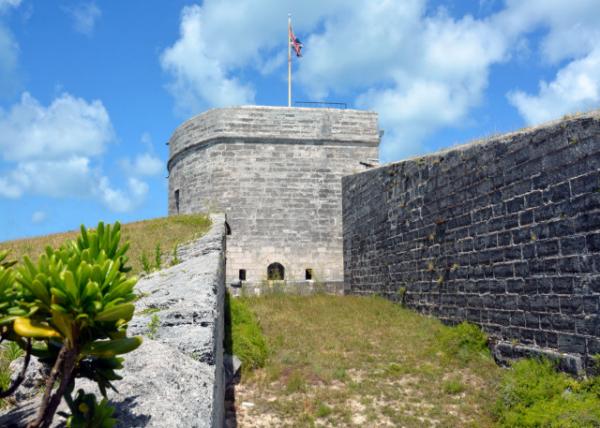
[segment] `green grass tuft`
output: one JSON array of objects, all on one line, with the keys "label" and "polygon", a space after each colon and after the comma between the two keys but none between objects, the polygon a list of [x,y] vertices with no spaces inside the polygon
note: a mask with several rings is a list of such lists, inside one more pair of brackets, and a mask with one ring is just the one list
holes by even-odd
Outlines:
[{"label": "green grass tuft", "polygon": [[258,368],[264,367],[268,356],[268,350],[266,341],[261,329],[254,315],[250,309],[244,298],[231,298],[229,294],[226,294],[225,306],[225,353],[232,354],[238,356],[242,362],[242,370],[245,372]]},{"label": "green grass tuft", "polygon": [[546,360],[525,359],[516,362],[504,376],[500,386],[500,396],[497,402],[495,410],[500,427],[600,427],[600,390],[598,386],[600,382],[597,377],[584,381],[578,381],[565,374],[556,371],[553,363]]},{"label": "green grass tuft", "polygon": [[486,358],[491,354],[487,345],[488,339],[486,335],[478,326],[466,322],[462,322],[454,327],[442,329],[439,334],[439,340],[442,348],[446,355],[458,360],[464,364],[468,363],[474,359],[483,357]]}]

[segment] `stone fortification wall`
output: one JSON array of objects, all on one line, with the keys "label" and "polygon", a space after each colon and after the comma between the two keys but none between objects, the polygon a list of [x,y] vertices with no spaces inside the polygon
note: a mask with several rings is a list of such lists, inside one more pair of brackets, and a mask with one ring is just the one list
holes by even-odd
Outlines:
[{"label": "stone fortification wall", "polygon": [[312,269],[313,279],[321,281],[341,281],[343,277],[341,208],[341,177],[365,170],[365,164],[377,158],[379,137],[376,114],[351,110],[263,107],[240,107],[208,111],[188,121],[176,130],[170,142],[169,214],[215,211],[225,212],[231,233],[227,246],[227,283],[238,282],[240,270],[245,270],[247,283],[258,283],[267,279],[267,266],[276,262],[284,265],[286,281],[303,281],[306,276],[306,269]]},{"label": "stone fortification wall", "polygon": [[600,112],[594,112],[442,152],[389,165],[343,179],[344,256],[346,291],[357,294],[377,293],[452,323],[466,320],[479,324],[498,341],[497,355],[521,354],[540,351],[562,354],[567,370],[578,371],[591,364],[590,356],[600,352]]}]

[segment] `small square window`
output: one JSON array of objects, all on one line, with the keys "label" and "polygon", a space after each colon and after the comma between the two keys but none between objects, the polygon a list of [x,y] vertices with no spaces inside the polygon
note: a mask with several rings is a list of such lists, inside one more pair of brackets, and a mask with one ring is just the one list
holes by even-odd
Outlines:
[{"label": "small square window", "polygon": [[313,270],[310,268],[309,268],[305,270],[305,280],[312,280],[313,278]]},{"label": "small square window", "polygon": [[239,280],[241,281],[245,281],[246,279],[246,270],[244,269],[240,269],[239,272]]}]

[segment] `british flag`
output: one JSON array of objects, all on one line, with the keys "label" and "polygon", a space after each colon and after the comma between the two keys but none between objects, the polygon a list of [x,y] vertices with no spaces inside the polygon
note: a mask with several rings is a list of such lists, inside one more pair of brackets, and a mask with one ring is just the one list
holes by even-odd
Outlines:
[{"label": "british flag", "polygon": [[291,27],[290,25],[289,30],[289,35],[290,43],[295,52],[298,58],[302,56],[301,51],[303,47],[303,45],[301,41],[297,38],[295,36]]}]

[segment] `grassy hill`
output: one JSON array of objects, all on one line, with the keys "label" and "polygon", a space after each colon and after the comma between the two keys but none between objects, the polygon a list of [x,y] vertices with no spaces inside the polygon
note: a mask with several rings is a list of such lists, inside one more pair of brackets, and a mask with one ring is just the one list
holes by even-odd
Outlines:
[{"label": "grassy hill", "polygon": [[[211,223],[207,215],[180,215],[153,219],[130,223],[122,225],[122,242],[129,241],[131,245],[128,252],[129,262],[133,269],[133,273],[143,272],[142,255],[145,254],[151,264],[155,266],[155,254],[158,245],[163,259],[173,253],[174,246],[179,245],[202,236],[208,229]],[[33,259],[43,252],[47,246],[58,247],[66,241],[77,238],[79,230],[31,238],[0,242],[0,250],[9,250],[11,259],[21,260],[26,255]]]}]

